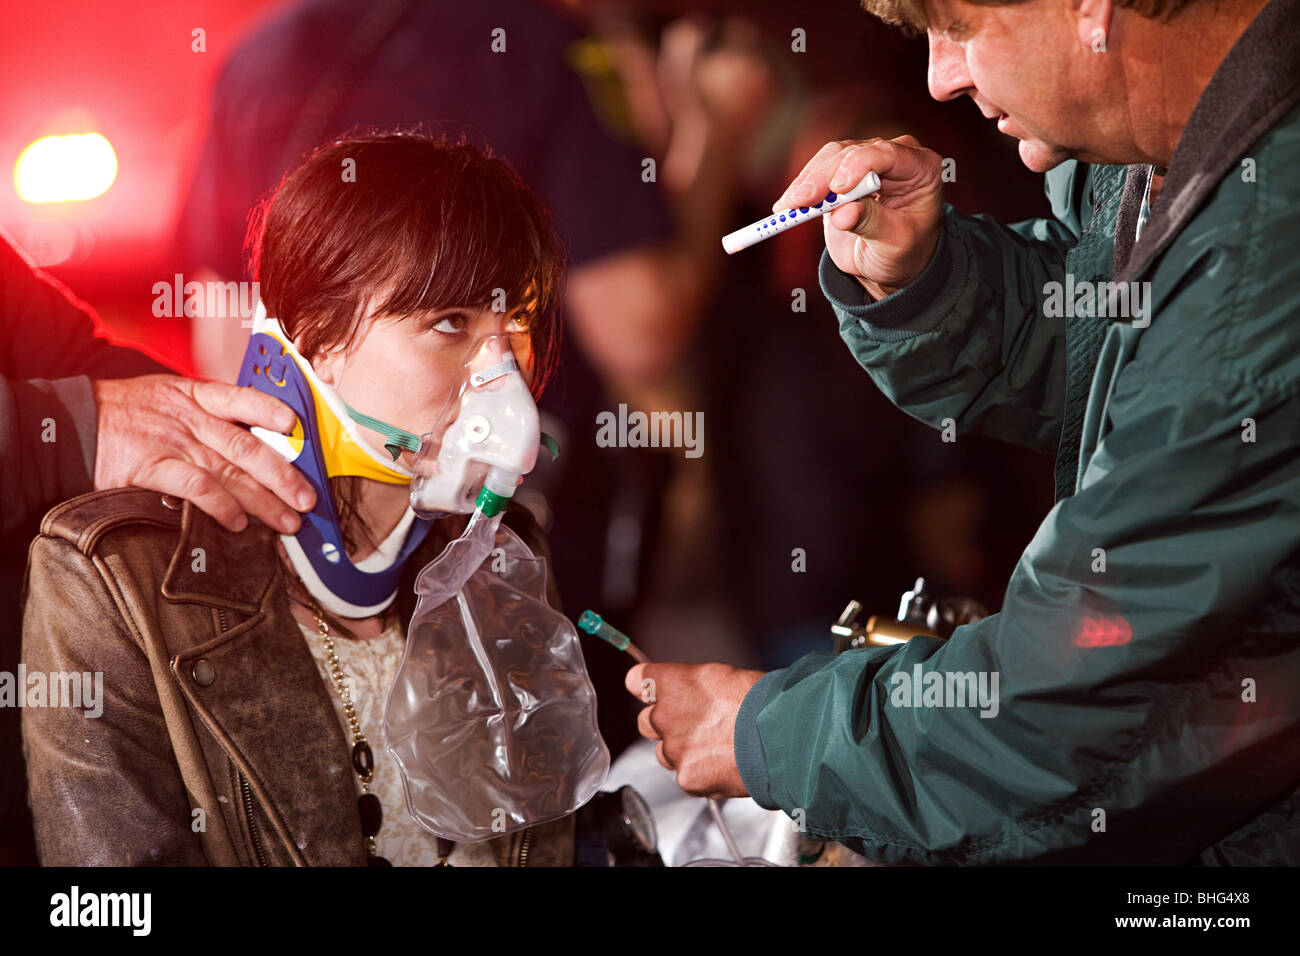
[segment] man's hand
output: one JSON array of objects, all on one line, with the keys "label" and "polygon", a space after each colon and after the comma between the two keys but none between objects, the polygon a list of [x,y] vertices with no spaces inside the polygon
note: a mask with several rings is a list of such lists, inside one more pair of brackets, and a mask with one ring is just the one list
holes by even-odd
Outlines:
[{"label": "man's hand", "polygon": [[809,162],[773,206],[773,211],[810,205],[824,198],[828,192],[844,193],[857,185],[868,171],[875,171],[881,180],[881,189],[873,195],[842,206],[822,218],[826,243],[832,260],[843,272],[856,277],[873,299],[883,298],[914,280],[930,261],[938,241],[942,211],[942,158],[910,136],[901,136],[892,140],[842,141],[828,143]]},{"label": "man's hand", "polygon": [[289,434],[297,418],[284,403],[255,389],[158,374],[131,379],[92,381],[97,410],[98,433],[94,480],[95,490],[136,486],[188,499],[232,532],[247,527],[246,512],[287,533],[296,533],[302,521],[294,511],[313,508],[316,495],[305,478],[292,466],[250,432],[230,422],[240,422]]},{"label": "man's hand", "polygon": [[743,670],[717,663],[703,664],[638,664],[630,669],[625,679],[626,690],[649,705],[638,716],[638,728],[643,736],[660,741],[655,753],[661,765],[677,772],[677,783],[686,793],[714,797],[748,796],[736,764],[733,741],[737,713],[746,694],[763,675],[762,671]]}]

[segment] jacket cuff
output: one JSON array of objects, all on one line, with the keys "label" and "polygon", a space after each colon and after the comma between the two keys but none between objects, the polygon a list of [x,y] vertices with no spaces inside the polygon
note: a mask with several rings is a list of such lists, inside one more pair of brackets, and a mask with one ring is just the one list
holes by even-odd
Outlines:
[{"label": "jacket cuff", "polygon": [[752,799],[767,810],[781,809],[771,796],[767,771],[757,728],[757,718],[783,670],[775,670],[766,674],[755,683],[744,699],[737,715],[733,740],[733,745],[737,766],[742,780]]},{"label": "jacket cuff", "polygon": [[831,259],[828,250],[823,250],[819,268],[821,290],[840,316],[854,319],[867,336],[878,341],[896,341],[909,338],[934,329],[950,310],[966,278],[966,254],[960,240],[949,226],[946,213],[936,248],[927,266],[915,280],[884,299],[871,301],[857,279],[840,270]]},{"label": "jacket cuff", "polygon": [[[41,484],[42,496],[52,503],[92,491],[97,445],[97,411],[90,377],[79,376],[54,380],[10,381],[16,407],[20,433],[29,442],[30,456],[25,458],[43,478]],[[47,418],[55,423],[54,441],[46,443],[41,440]],[[51,455],[50,468],[37,463],[42,455]]]}]

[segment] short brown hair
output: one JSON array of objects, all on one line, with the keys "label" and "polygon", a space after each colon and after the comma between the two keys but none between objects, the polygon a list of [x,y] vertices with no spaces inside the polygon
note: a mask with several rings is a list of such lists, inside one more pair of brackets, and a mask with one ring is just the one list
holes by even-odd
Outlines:
[{"label": "short brown hair", "polygon": [[[527,308],[534,359],[533,394],[539,397],[557,361],[565,254],[545,204],[505,161],[462,140],[454,141],[414,131],[349,136],[316,150],[257,208],[247,239],[262,301],[309,362],[321,351],[352,342],[365,315],[408,315],[454,307],[488,309],[503,289],[508,309]],[[359,478],[337,475],[328,482],[348,551],[361,543],[378,544],[358,515]],[[344,180],[345,160],[353,160],[354,177]],[[290,574],[290,592],[304,595]]]},{"label": "short brown hair", "polygon": [[[862,0],[863,9],[887,23],[897,26],[912,34],[925,32],[928,26],[926,0]],[[1168,20],[1199,0],[1114,0],[1117,6],[1131,10],[1143,17]],[[981,6],[1016,5],[1026,0],[964,0],[974,5]]]},{"label": "short brown hair", "polygon": [[[314,151],[260,207],[251,228],[252,271],[269,314],[275,316],[309,362],[322,350],[350,343],[370,306],[376,315],[408,315],[453,307],[488,308],[502,289],[510,311],[527,305],[535,361],[534,394],[539,396],[558,354],[558,308],[564,275],[564,254],[546,206],[509,165],[463,140],[454,142],[416,132],[396,132],[347,137]],[[355,176],[344,180],[345,161],[352,160]]]}]

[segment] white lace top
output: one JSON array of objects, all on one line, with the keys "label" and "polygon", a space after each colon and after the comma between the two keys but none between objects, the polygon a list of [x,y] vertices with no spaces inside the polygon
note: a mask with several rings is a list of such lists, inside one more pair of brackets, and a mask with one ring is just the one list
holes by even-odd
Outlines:
[{"label": "white lace top", "polygon": [[[375,768],[370,790],[381,800],[383,823],[376,839],[378,853],[396,866],[430,866],[438,863],[436,838],[416,822],[407,809],[401,773],[396,761],[385,749],[383,733],[383,713],[389,691],[395,681],[401,663],[405,639],[403,625],[396,623],[371,640],[355,640],[334,634],[334,645],[342,670],[350,685],[352,699],[361,728],[374,754]],[[343,705],[329,672],[324,642],[316,628],[299,623],[350,747],[351,735]],[[496,861],[489,843],[467,844],[457,843],[448,861],[453,866],[496,866]],[[360,779],[353,773],[357,794],[361,793]],[[345,766],[351,767],[350,755]]]}]

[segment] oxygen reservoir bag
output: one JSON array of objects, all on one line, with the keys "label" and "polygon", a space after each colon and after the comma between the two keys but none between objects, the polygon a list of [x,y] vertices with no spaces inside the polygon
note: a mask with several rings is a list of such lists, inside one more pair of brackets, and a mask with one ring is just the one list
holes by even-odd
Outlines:
[{"label": "oxygen reservoir bag", "polygon": [[417,513],[472,512],[466,528],[416,579],[418,602],[408,629],[405,656],[385,709],[387,750],[400,764],[410,813],[424,828],[448,840],[476,842],[566,816],[589,800],[605,780],[611,758],[597,727],[595,695],[573,624],[548,603],[546,559],[536,556],[500,518],[521,477],[533,468],[541,440],[538,413],[530,392],[532,357],[526,336],[494,335],[478,340],[467,352],[459,388],[424,441],[414,467],[411,502]]},{"label": "oxygen reservoir bag", "polygon": [[415,586],[420,597],[408,631],[406,653],[386,707],[385,726],[389,751],[401,764],[409,811],[427,830],[447,839],[473,843],[562,817],[578,809],[597,792],[609,771],[610,755],[597,727],[595,694],[573,624],[546,601],[546,559],[536,556],[500,518],[474,514],[465,533],[422,571]]}]

